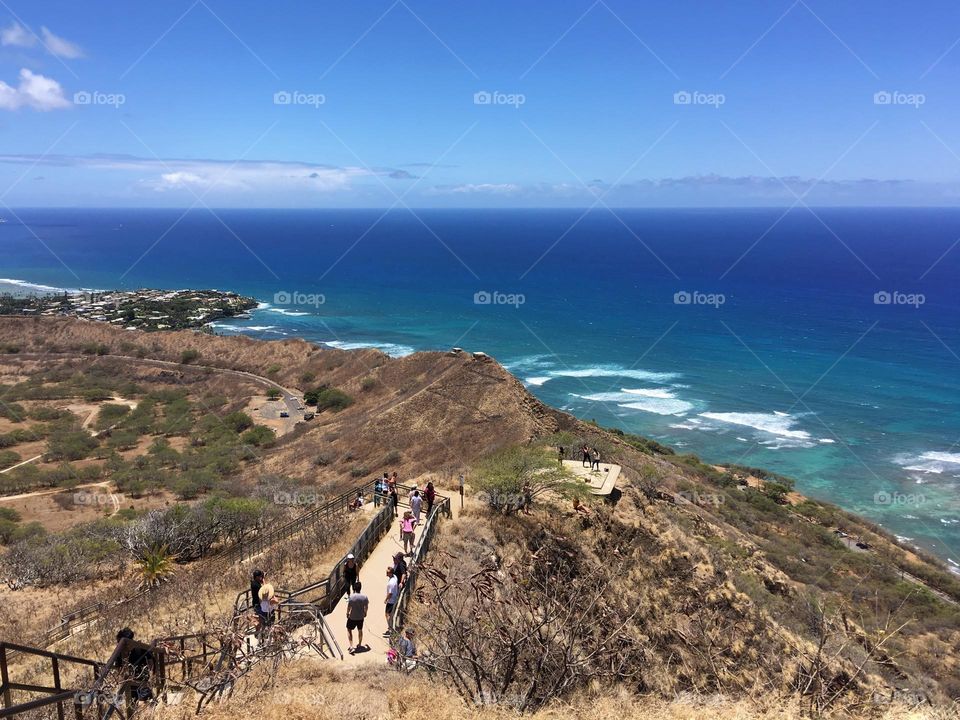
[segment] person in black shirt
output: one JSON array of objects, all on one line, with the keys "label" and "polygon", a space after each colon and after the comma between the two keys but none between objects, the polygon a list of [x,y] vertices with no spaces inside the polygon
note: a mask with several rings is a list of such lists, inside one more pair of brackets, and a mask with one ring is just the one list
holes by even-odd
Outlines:
[{"label": "person in black shirt", "polygon": [[118,666],[128,671],[132,682],[129,688],[132,698],[136,701],[150,701],[153,697],[150,682],[150,673],[154,660],[151,648],[134,642],[134,632],[126,626],[116,634],[117,643],[126,642],[126,646],[117,660]]},{"label": "person in black shirt", "polygon": [[404,584],[408,569],[406,561],[402,552],[399,552],[393,556],[394,564],[394,575],[397,579],[399,587]]},{"label": "person in black shirt", "polygon": [[349,599],[353,585],[359,582],[359,567],[354,556],[351,552],[346,557],[343,569],[343,575],[346,587],[346,594]]}]

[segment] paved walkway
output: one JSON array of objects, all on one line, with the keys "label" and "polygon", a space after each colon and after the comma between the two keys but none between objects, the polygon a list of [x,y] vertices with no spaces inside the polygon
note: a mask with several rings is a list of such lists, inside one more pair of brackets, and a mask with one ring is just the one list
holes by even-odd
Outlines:
[{"label": "paved walkway", "polygon": [[[346,665],[351,666],[376,663],[385,665],[389,641],[382,635],[387,628],[384,603],[387,583],[386,568],[393,565],[393,555],[404,550],[399,539],[399,520],[395,520],[394,524],[360,568],[359,578],[362,585],[362,591],[369,599],[369,610],[364,626],[364,645],[369,646],[370,650],[351,655],[347,651],[350,644],[347,637],[346,624],[346,615],[347,603],[344,595],[326,619],[344,655]],[[354,644],[358,639],[358,633],[354,630]]]}]

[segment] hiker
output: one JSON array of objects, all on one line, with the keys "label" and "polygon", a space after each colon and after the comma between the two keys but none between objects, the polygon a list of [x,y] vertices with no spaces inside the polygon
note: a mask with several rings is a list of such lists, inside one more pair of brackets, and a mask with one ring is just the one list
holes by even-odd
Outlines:
[{"label": "hiker", "polygon": [[522,488],[522,502],[521,509],[525,515],[531,515],[530,508],[532,507],[533,495],[532,487],[529,482],[525,482]]},{"label": "hiker", "polygon": [[419,490],[415,488],[410,499],[410,506],[415,520],[419,523],[423,503],[423,499],[420,494]]},{"label": "hiker", "polygon": [[260,614],[263,619],[261,630],[265,630],[274,623],[275,616],[275,612],[280,603],[280,599],[276,595],[273,585],[269,583],[264,583],[259,591],[260,603]]},{"label": "hiker", "polygon": [[396,486],[395,481],[392,481],[390,477],[388,472],[385,471],[383,474],[383,478],[381,482],[382,484],[387,486],[388,490],[393,490]]},{"label": "hiker", "polygon": [[391,482],[394,487],[398,487],[399,485],[399,479],[397,471],[393,471],[392,474],[391,478]]},{"label": "hiker", "polygon": [[259,597],[260,590],[265,580],[265,575],[263,571],[259,569],[255,569],[252,574],[250,586],[250,605],[259,619],[263,619],[260,614]]},{"label": "hiker", "polygon": [[436,491],[432,482],[428,482],[424,491],[424,498],[427,506],[426,513],[427,518],[429,518],[436,498]]},{"label": "hiker", "polygon": [[573,508],[575,513],[582,514],[586,516],[590,516],[591,512],[586,506],[581,503],[579,497],[574,496],[573,501]]},{"label": "hiker", "polygon": [[400,522],[400,538],[403,544],[405,553],[411,554],[414,546],[415,532],[415,528],[418,522],[413,516],[412,511],[406,510]]},{"label": "hiker", "polygon": [[151,649],[134,642],[135,632],[127,626],[116,633],[116,639],[118,643],[126,641],[126,644],[117,660],[117,666],[126,669],[129,673],[133,682],[128,686],[132,699],[136,702],[153,700],[153,695],[150,685],[150,676],[151,668],[154,664],[154,658]]},{"label": "hiker", "polygon": [[382,491],[383,490],[381,481],[379,476],[373,481],[373,496],[374,508],[379,507],[381,503],[381,499]]},{"label": "hiker", "polygon": [[590,451],[588,446],[585,444],[581,447],[582,467],[586,467],[590,461]]},{"label": "hiker", "polygon": [[[358,581],[352,585],[352,592],[349,596],[347,606],[346,623],[349,645],[348,652],[352,653],[363,648],[363,624],[368,611],[369,603],[368,597],[362,593],[362,584]],[[353,645],[353,632],[356,628],[358,635],[358,642],[356,646]]]},{"label": "hiker", "polygon": [[408,568],[406,561],[402,552],[398,552],[393,556],[394,566],[394,574],[397,579],[399,587],[403,587],[407,576]]},{"label": "hiker", "polygon": [[561,444],[558,448],[558,464],[562,467],[565,455],[565,449]]},{"label": "hiker", "polygon": [[394,572],[393,566],[389,566],[386,570],[386,574],[388,579],[385,600],[385,614],[387,626],[387,630],[382,634],[388,636],[394,631],[392,614],[395,606],[399,598],[399,584]]},{"label": "hiker", "polygon": [[359,567],[352,553],[348,553],[346,557],[343,569],[343,576],[346,588],[346,594],[349,599],[352,586],[359,582]]},{"label": "hiker", "polygon": [[591,468],[591,472],[595,469],[598,473],[600,470],[600,454],[598,449],[594,448],[593,450]]},{"label": "hiker", "polygon": [[397,640],[396,647],[398,655],[396,661],[399,667],[409,671],[414,669],[416,665],[417,650],[415,640],[416,634],[414,628],[406,628],[401,637]]},{"label": "hiker", "polygon": [[394,517],[398,517],[399,497],[397,490],[395,486],[391,486],[389,492],[389,500],[390,504],[393,509],[393,513]]},{"label": "hiker", "polygon": [[359,510],[363,508],[364,502],[364,498],[362,490],[357,492],[357,496],[350,506],[350,510]]}]

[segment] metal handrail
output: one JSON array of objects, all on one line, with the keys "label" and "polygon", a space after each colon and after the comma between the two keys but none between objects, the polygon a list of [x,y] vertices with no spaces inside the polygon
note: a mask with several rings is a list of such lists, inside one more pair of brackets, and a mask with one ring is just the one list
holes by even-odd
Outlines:
[{"label": "metal handrail", "polygon": [[407,578],[400,592],[391,614],[391,626],[398,629],[406,612],[407,606],[416,586],[417,566],[426,554],[438,523],[437,519],[440,513],[447,517],[452,516],[451,502],[450,498],[444,496],[440,501],[435,503],[424,524],[423,530],[413,549],[407,573]]}]

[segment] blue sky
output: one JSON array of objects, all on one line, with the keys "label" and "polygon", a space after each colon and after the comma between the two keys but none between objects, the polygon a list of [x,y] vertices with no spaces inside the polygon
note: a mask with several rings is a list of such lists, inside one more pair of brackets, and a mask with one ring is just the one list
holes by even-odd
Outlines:
[{"label": "blue sky", "polygon": [[960,5],[938,0],[921,3],[800,0],[644,3],[622,0],[583,0],[452,2],[393,0],[329,3],[180,0],[134,3],[6,0],[0,6],[0,196],[5,206],[334,207],[437,207],[794,205],[954,205],[960,195],[960,86]]}]

